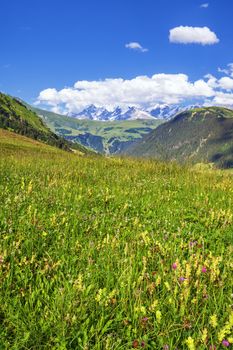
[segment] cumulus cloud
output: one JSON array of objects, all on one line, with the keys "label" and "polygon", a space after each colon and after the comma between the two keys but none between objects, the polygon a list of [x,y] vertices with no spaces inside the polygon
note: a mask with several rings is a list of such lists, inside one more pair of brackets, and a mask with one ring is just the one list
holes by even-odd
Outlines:
[{"label": "cumulus cloud", "polygon": [[216,34],[213,32],[207,27],[196,27],[184,26],[180,26],[172,29],[170,31],[169,39],[171,43],[192,44],[211,45],[216,44],[220,41],[219,40]]},{"label": "cumulus cloud", "polygon": [[[167,74],[161,73],[150,76],[138,76],[132,79],[107,79],[96,81],[89,81],[85,80],[77,81],[73,86],[58,90],[54,88],[49,88],[41,91],[37,99],[36,104],[46,106],[51,110],[57,113],[64,114],[78,113],[88,106],[93,104],[97,107],[104,107],[111,111],[118,106],[126,110],[130,106],[146,109],[150,109],[157,105],[171,105],[198,101],[199,104],[212,105],[219,105],[233,107],[233,79],[229,76],[225,76],[218,78],[211,74],[206,74],[203,78],[192,82],[186,74]],[[227,70],[230,75],[233,70],[233,64],[229,64]]]},{"label": "cumulus cloud", "polygon": [[209,3],[204,3],[199,6],[202,8],[208,8],[209,7]]},{"label": "cumulus cloud", "polygon": [[233,93],[231,93],[217,92],[216,95],[212,101],[212,105],[216,105],[223,106],[233,107]]},{"label": "cumulus cloud", "polygon": [[121,78],[117,79],[107,79],[99,81],[79,81],[75,83],[74,87],[66,88],[59,90],[52,88],[44,89],[39,95],[37,103],[48,105],[55,110],[63,108],[63,113],[75,113],[79,112],[89,105],[93,104],[99,107],[105,107],[111,110],[118,106],[125,108],[129,106],[133,106],[141,108],[149,108],[157,104],[177,104],[189,99],[209,98],[215,95],[213,88],[207,82],[202,79],[191,82],[186,74],[161,74],[156,74],[151,77],[145,76],[139,76],[129,80],[125,80]]},{"label": "cumulus cloud", "polygon": [[148,49],[143,47],[142,45],[141,47],[141,44],[137,42],[132,42],[128,43],[124,46],[129,49],[138,51],[143,52],[147,52],[148,50]]},{"label": "cumulus cloud", "polygon": [[226,90],[233,90],[233,79],[232,79],[229,77],[224,77],[220,79],[219,82],[219,87]]}]

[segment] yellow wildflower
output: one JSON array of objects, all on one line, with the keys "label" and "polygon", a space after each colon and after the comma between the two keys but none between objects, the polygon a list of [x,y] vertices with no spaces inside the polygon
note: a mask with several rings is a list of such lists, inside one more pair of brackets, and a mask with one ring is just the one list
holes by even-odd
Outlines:
[{"label": "yellow wildflower", "polygon": [[204,344],[207,342],[208,336],[207,328],[204,328],[203,332],[202,330],[202,334],[201,339]]},{"label": "yellow wildflower", "polygon": [[195,350],[195,346],[194,341],[192,337],[187,337],[189,338],[185,341],[187,345],[189,350]]},{"label": "yellow wildflower", "polygon": [[217,317],[215,313],[214,315],[210,316],[210,322],[209,320],[210,325],[214,328],[216,328],[218,323],[217,321]]},{"label": "yellow wildflower", "polygon": [[159,324],[161,321],[162,314],[161,313],[158,309],[156,312],[156,319]]}]

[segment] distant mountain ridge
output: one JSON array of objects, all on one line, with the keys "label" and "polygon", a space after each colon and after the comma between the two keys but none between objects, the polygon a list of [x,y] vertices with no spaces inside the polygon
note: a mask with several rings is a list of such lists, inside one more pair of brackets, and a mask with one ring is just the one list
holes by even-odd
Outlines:
[{"label": "distant mountain ridge", "polygon": [[155,119],[169,119],[181,111],[195,108],[198,106],[189,105],[191,106],[173,105],[156,105],[148,109],[137,108],[130,105],[126,110],[119,107],[120,106],[116,107],[113,111],[109,111],[107,108],[101,107],[97,107],[93,104],[78,113],[71,113],[67,115],[69,116],[78,119],[94,120],[99,121],[114,121],[133,120],[142,119],[146,120]]},{"label": "distant mountain ridge", "polygon": [[119,107],[115,108],[112,112],[103,107],[96,107],[95,105],[91,105],[89,106],[79,113],[72,113],[68,115],[68,116],[79,119],[84,119],[100,121],[121,121],[126,120],[147,119],[153,119],[154,117],[150,115],[150,113],[146,111],[139,109],[135,107],[128,107],[128,109],[124,110]]},{"label": "distant mountain ridge", "polygon": [[222,168],[228,168],[233,167],[233,111],[229,109],[220,107],[207,107],[194,109],[177,114],[174,118],[160,125],[153,131],[131,146],[126,151],[127,155],[139,157],[147,157],[165,160],[175,160],[179,162],[201,163],[202,162],[213,163]]}]

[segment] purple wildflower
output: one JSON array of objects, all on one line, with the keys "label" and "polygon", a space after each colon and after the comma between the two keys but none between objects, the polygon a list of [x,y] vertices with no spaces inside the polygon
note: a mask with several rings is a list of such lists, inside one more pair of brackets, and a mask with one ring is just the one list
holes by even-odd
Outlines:
[{"label": "purple wildflower", "polygon": [[187,278],[181,277],[179,279],[180,282],[184,282],[186,279]]},{"label": "purple wildflower", "polygon": [[230,345],[230,344],[227,340],[223,340],[222,343],[223,346],[225,347],[229,347]]},{"label": "purple wildflower", "polygon": [[204,266],[203,266],[201,271],[202,273],[206,273],[207,272],[207,268]]},{"label": "purple wildflower", "polygon": [[175,270],[177,269],[177,263],[173,263],[172,265],[172,269]]}]

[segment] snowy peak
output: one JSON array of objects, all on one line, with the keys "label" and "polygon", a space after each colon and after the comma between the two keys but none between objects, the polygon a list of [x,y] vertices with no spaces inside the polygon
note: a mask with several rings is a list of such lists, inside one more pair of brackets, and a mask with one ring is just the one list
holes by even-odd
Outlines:
[{"label": "snowy peak", "polygon": [[85,119],[103,121],[125,120],[146,119],[154,119],[154,118],[149,112],[138,109],[134,107],[130,107],[129,106],[127,110],[124,110],[119,107],[116,108],[112,111],[108,111],[107,109],[103,108],[99,108],[93,105],[90,105],[81,112],[76,114],[73,113],[68,116],[70,116],[79,119]]},{"label": "snowy peak", "polygon": [[186,110],[188,110],[200,107],[199,105],[190,105],[186,106],[182,105],[156,105],[152,108],[151,108],[149,112],[150,112],[151,116],[155,117],[159,119],[170,119],[176,115],[176,114]]},{"label": "snowy peak", "polygon": [[146,119],[170,119],[178,113],[182,111],[187,110],[199,107],[197,106],[189,106],[175,105],[171,106],[167,105],[156,105],[147,110],[141,109],[131,106],[124,110],[120,107],[116,107],[113,111],[111,111],[103,107],[97,107],[94,105],[90,105],[78,114],[72,113],[68,116],[80,119],[84,119],[100,121],[112,121]]}]

